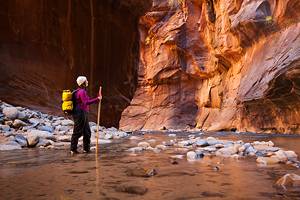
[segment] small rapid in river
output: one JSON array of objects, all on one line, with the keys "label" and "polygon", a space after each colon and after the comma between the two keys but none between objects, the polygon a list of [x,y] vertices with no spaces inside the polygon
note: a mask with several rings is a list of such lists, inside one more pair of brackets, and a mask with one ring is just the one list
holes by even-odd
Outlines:
[{"label": "small rapid in river", "polygon": [[[279,164],[262,167],[257,165],[254,158],[248,157],[237,159],[217,157],[205,157],[195,162],[189,162],[185,159],[178,159],[174,163],[170,157],[175,153],[171,151],[156,153],[152,151],[144,151],[133,155],[126,150],[135,146],[142,140],[132,140],[125,138],[117,140],[110,144],[104,144],[100,146],[100,154],[96,157],[94,153],[88,154],[81,154],[71,157],[67,150],[31,149],[0,152],[1,161],[0,168],[0,199],[56,199],[60,200],[87,199],[300,199],[300,187],[294,187],[283,189],[274,186],[279,178],[288,173],[300,173],[300,169],[284,164]],[[273,141],[276,146],[295,151],[299,156],[300,150],[299,144],[300,136],[282,135],[241,134],[220,132],[203,136],[212,136],[220,139],[241,140],[245,142],[260,141]],[[166,133],[157,132],[155,133],[133,133],[144,141],[149,141],[158,144],[171,138]],[[187,137],[187,133],[176,133],[178,139]]]}]

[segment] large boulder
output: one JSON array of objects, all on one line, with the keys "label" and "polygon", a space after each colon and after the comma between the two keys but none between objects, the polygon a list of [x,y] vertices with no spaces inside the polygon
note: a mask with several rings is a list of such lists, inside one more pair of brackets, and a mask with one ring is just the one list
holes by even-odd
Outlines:
[{"label": "large boulder", "polygon": [[17,118],[18,116],[18,112],[19,112],[17,108],[13,107],[5,107],[2,112],[3,112],[4,115],[8,118],[13,120]]}]

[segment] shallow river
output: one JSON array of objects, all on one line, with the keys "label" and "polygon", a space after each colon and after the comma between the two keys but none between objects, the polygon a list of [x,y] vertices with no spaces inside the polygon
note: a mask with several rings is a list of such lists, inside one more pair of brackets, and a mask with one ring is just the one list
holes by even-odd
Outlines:
[{"label": "shallow river", "polygon": [[[169,157],[175,153],[171,151],[156,153],[147,151],[135,156],[129,154],[126,149],[136,146],[139,141],[134,141],[126,139],[122,139],[111,144],[101,145],[99,157],[94,154],[81,154],[71,157],[67,150],[41,150],[37,149],[6,152],[0,152],[0,200],[31,199],[67,200],[82,199],[150,199],[157,200],[162,199],[166,200],[171,199],[255,199],[300,199],[300,187],[286,190],[274,187],[276,180],[286,173],[295,173],[300,175],[300,170],[290,166],[281,164],[270,167],[261,167],[257,166],[254,158],[235,159],[205,158],[196,162],[187,162],[186,158],[178,160],[178,164],[171,163]],[[289,150],[293,150],[300,156],[300,137],[276,135],[272,136],[268,135],[220,133],[214,133],[209,135],[222,139],[250,141],[273,141],[276,146]],[[165,134],[157,133],[144,135],[144,140],[155,139],[158,144],[164,141],[172,139]],[[150,177],[145,177],[137,172],[142,169],[155,169],[157,174]]]}]

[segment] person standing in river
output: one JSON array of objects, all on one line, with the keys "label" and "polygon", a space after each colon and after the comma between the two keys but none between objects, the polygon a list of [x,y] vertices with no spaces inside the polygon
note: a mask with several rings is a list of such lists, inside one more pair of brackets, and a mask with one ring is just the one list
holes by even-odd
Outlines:
[{"label": "person standing in river", "polygon": [[77,148],[78,141],[81,136],[83,136],[83,148],[85,153],[89,153],[90,151],[91,132],[88,119],[89,105],[98,103],[102,98],[101,90],[100,86],[98,97],[94,98],[90,98],[87,93],[86,89],[88,86],[88,81],[86,77],[84,76],[79,76],[76,81],[78,85],[78,89],[74,91],[73,98],[74,98],[73,103],[74,101],[74,109],[73,113],[74,125],[73,133],[71,139],[71,153],[72,155],[78,153]]}]

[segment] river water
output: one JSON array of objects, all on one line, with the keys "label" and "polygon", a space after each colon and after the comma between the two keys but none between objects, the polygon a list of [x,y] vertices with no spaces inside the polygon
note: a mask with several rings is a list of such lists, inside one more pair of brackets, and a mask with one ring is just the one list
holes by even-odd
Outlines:
[{"label": "river water", "polygon": [[[295,173],[300,175],[300,170],[290,166],[282,164],[265,167],[257,166],[254,158],[245,158],[237,160],[228,158],[224,159],[216,157],[206,158],[196,162],[187,162],[185,158],[181,160],[176,164],[170,162],[170,157],[175,152],[169,151],[158,153],[148,151],[135,155],[130,155],[126,150],[131,147],[137,146],[138,141],[123,139],[100,146],[100,153],[97,157],[94,153],[70,156],[67,150],[45,150],[33,149],[4,152],[0,152],[0,200],[30,199],[65,200],[104,199],[108,200],[125,199],[151,199],[155,200],[164,199],[180,200],[189,199],[300,199],[300,187],[284,189],[273,186],[276,180],[286,173]],[[296,136],[245,134],[236,134],[224,133],[215,133],[208,135],[223,139],[250,141],[273,141],[276,146],[289,150],[293,150],[300,156],[300,137]],[[155,139],[157,144],[170,139],[166,134],[160,133],[140,135],[144,140]],[[143,176],[144,169],[150,171],[155,168],[156,175],[148,177]],[[178,138],[187,136],[178,133]]]}]

